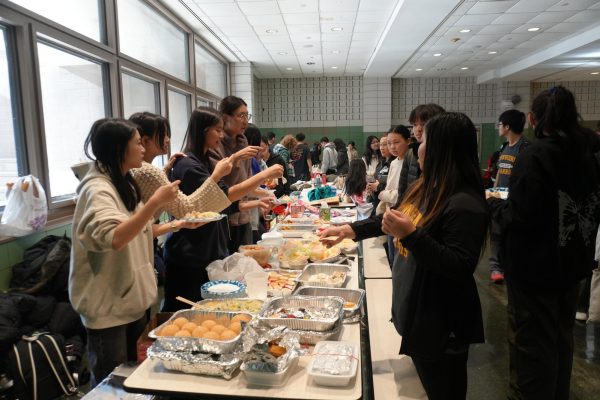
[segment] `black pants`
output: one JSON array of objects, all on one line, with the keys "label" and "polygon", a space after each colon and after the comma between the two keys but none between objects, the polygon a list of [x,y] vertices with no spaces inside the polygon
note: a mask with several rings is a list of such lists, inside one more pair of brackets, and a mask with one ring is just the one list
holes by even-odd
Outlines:
[{"label": "black pants", "polygon": [[457,354],[443,354],[439,361],[430,361],[421,359],[417,357],[412,357],[413,362],[429,400],[465,400],[467,391],[467,368],[468,350]]},{"label": "black pants", "polygon": [[573,330],[577,296],[579,284],[574,284],[564,289],[537,291],[527,290],[508,279],[507,286],[509,329],[508,335],[510,364],[510,378],[509,399],[536,399],[553,400],[568,399],[573,355]]},{"label": "black pants", "polygon": [[137,340],[143,331],[147,323],[149,311],[143,317],[128,324],[102,329],[92,329],[86,328],[88,339],[88,357],[92,374],[91,381],[92,389],[111,373],[120,364],[137,360]]},{"label": "black pants", "polygon": [[244,245],[248,245],[252,244],[252,228],[250,223],[245,224],[237,226],[229,226],[230,235],[230,239],[228,242],[228,249],[230,255],[238,251],[239,246]]}]

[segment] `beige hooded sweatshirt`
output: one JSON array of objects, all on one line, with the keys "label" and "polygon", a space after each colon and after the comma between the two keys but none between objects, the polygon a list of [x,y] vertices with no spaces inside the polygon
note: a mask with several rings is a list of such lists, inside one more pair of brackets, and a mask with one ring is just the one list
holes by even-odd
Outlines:
[{"label": "beige hooded sweatshirt", "polygon": [[92,166],[77,188],[78,199],[74,214],[72,229],[72,244],[69,283],[69,294],[72,305],[81,316],[83,324],[89,329],[102,329],[126,324],[141,318],[157,299],[157,287],[153,264],[152,221],[150,220],[139,234],[121,250],[113,250],[112,243],[115,229],[119,223],[130,217],[133,213],[127,210],[110,178]]}]

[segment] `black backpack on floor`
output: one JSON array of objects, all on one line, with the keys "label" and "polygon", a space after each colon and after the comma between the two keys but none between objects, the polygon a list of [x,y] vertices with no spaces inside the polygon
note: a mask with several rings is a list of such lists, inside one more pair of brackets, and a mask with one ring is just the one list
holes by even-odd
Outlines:
[{"label": "black backpack on floor", "polygon": [[14,384],[7,394],[9,399],[30,400],[50,400],[65,395],[71,395],[76,394],[78,390],[75,381],[69,371],[66,358],[65,341],[61,335],[57,335],[42,333],[42,334],[25,337],[13,346],[8,356],[8,374],[12,379]]}]

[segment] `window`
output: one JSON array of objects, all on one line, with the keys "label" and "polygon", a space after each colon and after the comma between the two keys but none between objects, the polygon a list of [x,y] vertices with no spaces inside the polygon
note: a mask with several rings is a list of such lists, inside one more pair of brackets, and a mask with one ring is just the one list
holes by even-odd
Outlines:
[{"label": "window", "polygon": [[70,169],[71,165],[89,160],[85,156],[83,147],[85,139],[93,122],[108,115],[107,110],[108,100],[106,96],[105,67],[101,64],[69,53],[45,43],[37,42],[44,122],[47,161],[51,196],[55,200],[74,193],[78,182]]},{"label": "window", "polygon": [[191,95],[183,93],[170,89],[168,91],[169,115],[169,120],[171,128],[171,153],[177,152],[182,150],[184,143],[184,138],[187,128],[189,119],[191,115]]},{"label": "window", "polygon": [[189,81],[187,34],[160,14],[150,6],[139,0],[117,0],[118,10],[120,51],[147,64],[184,81]]},{"label": "window", "polygon": [[6,204],[6,183],[11,181],[14,182],[18,176],[25,172],[19,170],[18,151],[15,134],[17,123],[14,107],[15,101],[15,94],[14,89],[10,84],[16,80],[11,79],[11,71],[9,67],[9,56],[13,57],[9,52],[7,44],[7,34],[4,28],[0,27],[0,143],[3,143],[0,147],[0,208]]},{"label": "window", "polygon": [[103,11],[102,13],[100,4],[105,1],[93,0],[54,0],[50,1],[38,0],[10,0],[15,3],[40,15],[97,41],[102,42],[106,42],[104,30]]},{"label": "window", "polygon": [[151,113],[160,114],[159,99],[159,86],[157,82],[152,82],[124,72],[122,75],[123,99],[124,118],[128,119],[133,113],[146,111]]},{"label": "window", "polygon": [[197,97],[196,107],[210,107],[211,102],[210,101],[206,99],[201,97]]},{"label": "window", "polygon": [[226,78],[227,74],[227,66],[223,63],[211,53],[196,42],[195,47],[196,83],[197,87],[207,91],[221,98],[226,97],[227,95],[227,82]]}]

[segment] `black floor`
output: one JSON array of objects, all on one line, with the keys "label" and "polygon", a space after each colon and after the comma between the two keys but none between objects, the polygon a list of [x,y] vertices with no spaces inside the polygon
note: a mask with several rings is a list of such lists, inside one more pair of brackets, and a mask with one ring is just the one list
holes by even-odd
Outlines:
[{"label": "black floor", "polygon": [[[489,273],[487,267],[487,255],[484,255],[479,265],[475,275],[478,286],[483,312],[486,343],[472,347],[469,356],[469,376],[468,399],[480,399],[493,400],[506,399],[508,384],[508,348],[506,340],[507,323],[505,286],[489,284]],[[587,325],[576,321],[574,332],[575,344],[575,350],[571,384],[571,400],[600,399],[600,324],[593,324]]]}]

